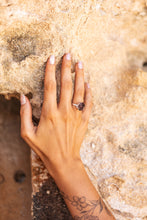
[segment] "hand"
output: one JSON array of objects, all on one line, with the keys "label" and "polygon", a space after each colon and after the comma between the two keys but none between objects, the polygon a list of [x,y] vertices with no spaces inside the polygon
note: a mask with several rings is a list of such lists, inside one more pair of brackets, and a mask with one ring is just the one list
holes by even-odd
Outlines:
[{"label": "hand", "polygon": [[[80,62],[75,65],[75,78],[74,93],[72,98],[72,90],[71,67],[71,58],[70,54],[65,54],[63,58],[62,66],[61,71],[61,86],[60,101],[57,105],[56,96],[56,90],[55,67],[55,59],[53,55],[48,59],[45,72],[44,91],[44,100],[41,115],[40,121],[38,127],[35,127],[32,122],[32,112],[31,105],[27,97],[23,95],[21,97],[21,107],[20,111],[21,119],[21,136],[39,156],[42,160],[47,168],[51,176],[53,176],[55,170],[61,169],[70,164],[74,164],[76,162],[81,161],[79,152],[85,133],[87,129],[89,118],[92,106],[92,99],[91,90],[86,82],[84,84],[84,72],[82,63]],[[74,103],[84,102],[85,104],[83,111],[77,110],[75,106],[72,105],[72,101]]]},{"label": "hand", "polygon": [[[38,127],[34,127],[32,120],[32,109],[29,101],[26,96],[21,95],[21,135],[30,146],[39,156],[42,160],[47,168],[50,174],[54,179],[63,196],[64,199],[74,219],[98,219],[102,220],[115,219],[102,200],[91,182],[85,170],[80,158],[80,149],[87,127],[92,105],[91,90],[86,82],[84,85],[84,70],[81,62],[75,65],[75,80],[74,93],[72,98],[71,62],[70,55],[66,54],[63,58],[61,73],[61,91],[59,104],[57,104],[56,97],[55,63],[54,56],[51,56],[47,63],[45,74],[44,91],[44,99],[40,121]],[[78,103],[83,101],[85,104],[83,111],[79,111],[71,103]],[[82,201],[82,205],[79,209],[79,201]]]}]

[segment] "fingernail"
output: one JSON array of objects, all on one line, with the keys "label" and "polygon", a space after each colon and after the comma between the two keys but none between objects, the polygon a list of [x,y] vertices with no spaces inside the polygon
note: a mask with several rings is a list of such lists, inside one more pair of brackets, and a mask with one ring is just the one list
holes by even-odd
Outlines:
[{"label": "fingernail", "polygon": [[88,84],[87,82],[87,87],[90,88],[89,82]]},{"label": "fingernail", "polygon": [[53,55],[51,55],[49,60],[50,62],[50,64],[54,64],[55,62],[55,56]]},{"label": "fingernail", "polygon": [[69,60],[71,60],[71,54],[69,53],[66,54],[66,59]]},{"label": "fingernail", "polygon": [[22,105],[26,104],[26,100],[25,95],[21,94],[20,100],[21,104]]},{"label": "fingernail", "polygon": [[83,65],[81,61],[79,62],[78,63],[78,67],[79,69],[83,69]]}]

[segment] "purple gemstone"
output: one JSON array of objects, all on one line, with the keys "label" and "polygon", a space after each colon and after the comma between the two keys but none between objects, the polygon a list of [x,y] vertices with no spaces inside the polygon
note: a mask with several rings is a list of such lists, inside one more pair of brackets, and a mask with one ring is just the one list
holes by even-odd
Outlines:
[{"label": "purple gemstone", "polygon": [[80,103],[78,104],[78,108],[81,112],[85,106],[85,104],[84,103]]}]

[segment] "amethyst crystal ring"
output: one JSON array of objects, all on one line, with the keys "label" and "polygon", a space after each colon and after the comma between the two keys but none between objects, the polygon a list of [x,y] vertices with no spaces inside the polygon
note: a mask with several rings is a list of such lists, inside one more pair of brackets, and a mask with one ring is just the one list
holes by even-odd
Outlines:
[{"label": "amethyst crystal ring", "polygon": [[80,111],[82,111],[85,106],[86,105],[82,102],[80,103],[76,103],[78,104],[72,103],[73,107],[74,106]]}]

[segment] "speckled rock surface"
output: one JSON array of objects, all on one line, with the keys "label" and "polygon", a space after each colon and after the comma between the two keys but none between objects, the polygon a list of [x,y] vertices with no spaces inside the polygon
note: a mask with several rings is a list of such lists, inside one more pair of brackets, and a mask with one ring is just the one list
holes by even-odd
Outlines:
[{"label": "speckled rock surface", "polygon": [[[58,88],[60,87],[59,82],[61,58],[65,52],[71,52],[73,60],[72,67],[72,74],[74,78],[74,63],[78,60],[83,60],[85,67],[85,79],[89,81],[93,92],[93,97],[94,105],[90,120],[89,127],[81,151],[81,156],[87,171],[95,186],[112,210],[117,220],[147,220],[146,193],[147,186],[145,184],[147,132],[147,31],[147,0],[89,0],[85,1],[37,0],[24,1],[22,0],[0,0],[0,93],[5,95],[6,98],[13,96],[19,97],[19,93],[32,94],[31,102],[33,106],[33,113],[36,118],[39,118],[41,106],[43,99],[43,83],[45,62],[50,54],[55,54],[56,58],[57,68],[56,72],[58,83]],[[34,194],[38,192],[40,188],[40,180],[45,182],[48,177],[43,167],[42,173],[33,175]],[[34,155],[32,159],[32,168],[41,166]]]}]

